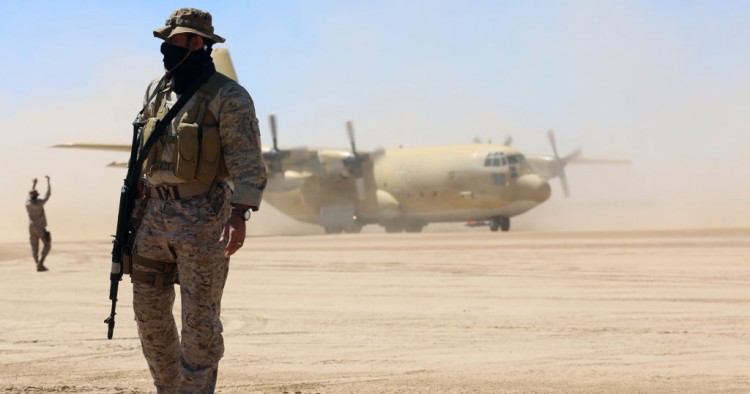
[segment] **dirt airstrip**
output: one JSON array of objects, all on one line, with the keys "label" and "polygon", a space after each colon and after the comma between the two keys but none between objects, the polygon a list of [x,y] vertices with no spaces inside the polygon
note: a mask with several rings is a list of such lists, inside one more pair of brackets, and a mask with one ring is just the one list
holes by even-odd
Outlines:
[{"label": "dirt airstrip", "polygon": [[[220,366],[218,393],[748,393],[750,388],[750,229],[705,230],[580,232],[529,232],[491,233],[485,230],[453,233],[375,234],[250,238],[232,261],[223,303],[226,352]],[[48,261],[49,273],[36,273],[25,243],[0,243],[0,393],[153,393],[133,322],[129,279],[121,282],[115,339],[107,341],[104,319],[109,313],[108,286],[110,242],[103,240],[91,242],[56,242]]]}]

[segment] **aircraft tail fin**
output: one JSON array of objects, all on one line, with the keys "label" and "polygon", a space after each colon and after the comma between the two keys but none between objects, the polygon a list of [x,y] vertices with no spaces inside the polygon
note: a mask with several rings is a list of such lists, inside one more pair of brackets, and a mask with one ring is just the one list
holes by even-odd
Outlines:
[{"label": "aircraft tail fin", "polygon": [[229,53],[228,49],[221,47],[217,47],[219,48],[214,48],[211,55],[214,61],[215,66],[217,71],[223,74],[237,82],[239,82]]}]

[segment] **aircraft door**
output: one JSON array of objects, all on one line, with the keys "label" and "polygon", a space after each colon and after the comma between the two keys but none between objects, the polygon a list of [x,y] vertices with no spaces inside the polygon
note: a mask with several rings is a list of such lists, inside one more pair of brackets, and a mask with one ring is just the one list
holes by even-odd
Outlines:
[{"label": "aircraft door", "polygon": [[497,190],[497,196],[506,201],[509,197],[509,193],[510,175],[508,172],[495,172],[491,174],[492,184],[494,189]]},{"label": "aircraft door", "polygon": [[490,175],[493,195],[507,201],[510,197],[510,190],[512,182],[518,177],[518,167],[510,163],[510,157],[502,152],[490,152],[485,156],[484,163],[484,167],[491,170]]}]

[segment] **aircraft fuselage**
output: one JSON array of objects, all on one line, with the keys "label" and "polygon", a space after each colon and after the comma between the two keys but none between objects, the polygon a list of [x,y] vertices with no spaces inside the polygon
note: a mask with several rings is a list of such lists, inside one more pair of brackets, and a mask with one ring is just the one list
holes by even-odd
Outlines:
[{"label": "aircraft fuselage", "polygon": [[318,224],[330,229],[346,230],[367,224],[380,224],[389,229],[418,229],[431,222],[462,222],[472,220],[484,220],[496,217],[510,218],[525,212],[546,200],[550,194],[548,182],[534,172],[517,149],[503,145],[474,144],[425,148],[403,148],[386,150],[364,163],[361,179],[342,169],[338,176],[309,177],[296,187],[290,188],[279,187],[278,183],[288,182],[279,174],[272,174],[264,199],[282,212],[300,221]]}]

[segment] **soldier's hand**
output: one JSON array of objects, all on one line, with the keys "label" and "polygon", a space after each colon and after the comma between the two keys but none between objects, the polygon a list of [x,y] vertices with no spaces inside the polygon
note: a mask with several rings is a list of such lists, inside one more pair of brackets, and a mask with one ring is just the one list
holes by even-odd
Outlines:
[{"label": "soldier's hand", "polygon": [[233,212],[224,227],[219,242],[225,245],[225,249],[224,253],[226,257],[229,257],[241,248],[244,242],[246,233],[246,222],[241,216],[237,215]]},{"label": "soldier's hand", "polygon": [[50,179],[51,178],[47,175],[45,175],[45,177],[48,183],[49,183]]}]

